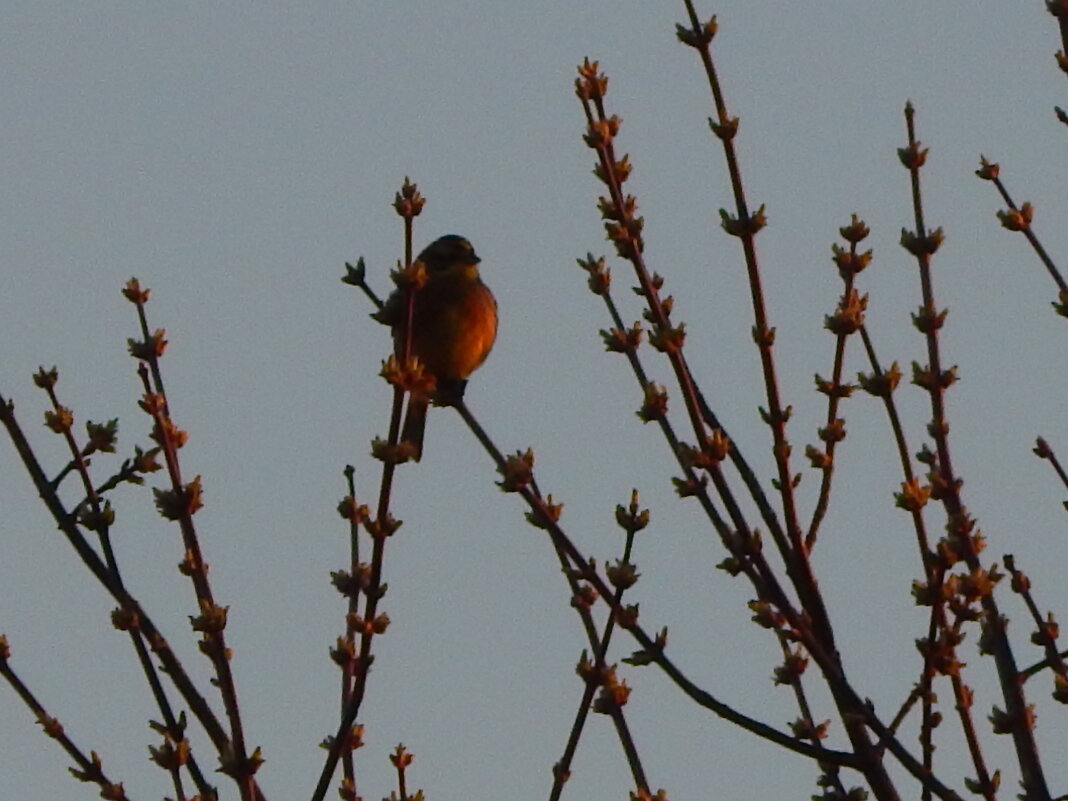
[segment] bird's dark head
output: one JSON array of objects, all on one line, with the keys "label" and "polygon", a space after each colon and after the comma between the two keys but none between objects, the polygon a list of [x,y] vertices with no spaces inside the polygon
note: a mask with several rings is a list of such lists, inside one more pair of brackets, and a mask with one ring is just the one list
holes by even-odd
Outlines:
[{"label": "bird's dark head", "polygon": [[450,234],[441,237],[426,247],[417,258],[424,263],[430,273],[443,272],[455,267],[477,265],[481,260],[476,254],[472,245],[467,239],[461,236]]}]

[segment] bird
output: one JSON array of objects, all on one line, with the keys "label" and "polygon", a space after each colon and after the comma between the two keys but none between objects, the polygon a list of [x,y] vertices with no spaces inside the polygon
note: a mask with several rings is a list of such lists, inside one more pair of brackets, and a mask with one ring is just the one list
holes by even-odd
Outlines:
[{"label": "bird", "polygon": [[[450,405],[462,400],[468,377],[485,361],[496,339],[498,324],[497,304],[494,295],[482,281],[478,269],[481,260],[468,240],[460,235],[447,234],[430,243],[417,257],[426,267],[426,283],[417,289],[396,288],[373,318],[392,327],[395,351],[403,354],[408,291],[414,291],[411,325],[411,355],[418,357],[427,372],[436,379],[436,388],[433,398],[438,405]],[[414,396],[409,401],[401,437],[412,444],[416,462],[421,458],[429,398]]]}]

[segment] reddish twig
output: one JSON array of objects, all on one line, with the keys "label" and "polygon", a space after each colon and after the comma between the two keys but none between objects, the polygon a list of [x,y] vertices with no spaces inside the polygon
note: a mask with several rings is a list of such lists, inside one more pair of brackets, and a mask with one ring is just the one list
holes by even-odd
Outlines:
[{"label": "reddish twig", "polygon": [[56,741],[78,765],[78,768],[69,768],[72,775],[80,781],[99,785],[101,797],[110,801],[129,801],[121,783],[112,782],[105,774],[99,757],[94,751],[87,757],[67,735],[58,719],[52,717],[10,665],[10,650],[6,637],[0,635],[0,675],[9,683],[25,704],[34,714],[45,734]]},{"label": "reddish twig", "polygon": [[[982,541],[974,520],[964,506],[960,492],[962,484],[953,469],[948,437],[949,429],[945,408],[945,392],[956,380],[956,368],[943,369],[938,335],[948,310],[939,311],[935,304],[930,262],[943,239],[941,228],[928,233],[924,218],[919,172],[926,160],[927,150],[921,148],[915,134],[914,109],[909,102],[904,110],[909,144],[898,151],[899,159],[910,174],[915,231],[902,231],[901,245],[916,258],[921,288],[922,304],[913,318],[914,325],[924,336],[927,348],[928,365],[914,364],[913,382],[927,390],[932,412],[928,430],[934,441],[935,451],[931,459],[930,487],[923,489],[916,482],[903,494],[909,496],[913,505],[922,507],[928,495],[940,499],[948,518],[945,546],[953,557],[964,561],[974,582],[985,583],[978,600],[983,609],[984,645],[994,656],[1006,709],[996,727],[1012,734],[1025,792],[1032,801],[1046,801],[1050,798],[1032,729],[1033,720],[1024,697],[1014,656],[1005,629],[1005,621],[991,592],[994,580],[981,566],[978,556]],[[983,793],[993,790],[988,781],[982,787]]]},{"label": "reddish twig", "polygon": [[806,448],[806,455],[814,467],[821,470],[822,476],[819,494],[805,540],[806,550],[811,551],[815,544],[818,530],[828,508],[834,468],[834,456],[837,445],[846,435],[844,423],[838,416],[839,402],[851,394],[854,386],[842,383],[846,343],[849,336],[863,327],[868,295],[859,296],[854,287],[857,276],[870,262],[873,251],[859,252],[857,245],[870,234],[868,227],[854,213],[850,225],[838,229],[849,245],[848,249],[833,245],[832,250],[839,274],[843,282],[843,293],[834,314],[825,317],[825,327],[835,334],[836,339],[831,381],[827,381],[816,375],[817,389],[827,396],[826,426],[817,432],[825,445],[822,450],[811,445]]},{"label": "reddish twig", "polygon": [[[1041,458],[1048,460],[1064,486],[1068,489],[1068,475],[1057,457],[1055,453],[1044,438],[1038,436],[1033,452]],[[1068,508],[1068,502],[1065,507]]]},{"label": "reddish twig", "polygon": [[1068,284],[1034,232],[1032,226],[1034,209],[1031,203],[1027,202],[1018,207],[999,176],[1000,168],[997,163],[989,162],[981,155],[980,168],[976,172],[977,176],[994,184],[1009,209],[997,211],[997,216],[1003,227],[1010,231],[1022,233],[1037,255],[1058,287],[1059,301],[1053,304],[1058,313],[1068,317]]},{"label": "reddish twig", "polygon": [[[403,324],[403,336],[395,339],[395,355],[384,365],[383,374],[393,385],[393,397],[387,442],[376,440],[372,452],[383,464],[375,516],[362,521],[372,540],[371,562],[367,567],[356,563],[353,574],[366,575],[366,583],[359,587],[364,599],[363,614],[349,613],[347,635],[360,634],[359,648],[351,672],[351,681],[343,681],[341,719],[335,736],[326,740],[327,756],[311,801],[322,801],[342,753],[358,746],[358,735],[353,726],[365,696],[370,668],[373,661],[372,647],[375,635],[384,633],[389,623],[389,617],[378,612],[378,603],[386,592],[382,581],[386,539],[394,533],[400,524],[390,513],[391,494],[396,467],[410,456],[410,447],[399,442],[405,391],[413,371],[411,361],[411,322],[415,287],[407,282],[407,300]],[[398,285],[410,277],[406,275],[412,268],[412,237],[414,217],[419,215],[425,202],[417,187],[406,178],[394,201],[394,208],[404,221],[405,268],[394,275]],[[344,787],[355,787],[351,760],[345,759]]]},{"label": "reddish twig", "polygon": [[145,309],[150,291],[141,287],[137,279],[130,279],[123,291],[124,296],[136,306],[142,337],[141,341],[130,340],[130,352],[139,362],[138,372],[145,392],[140,406],[154,421],[152,436],[163,454],[170,482],[170,490],[155,490],[157,506],[162,516],[178,524],[185,552],[180,570],[191,579],[200,614],[192,620],[194,629],[201,633],[201,649],[212,663],[230,727],[230,748],[220,754],[223,772],[232,777],[239,786],[242,801],[252,801],[260,794],[254,775],[263,761],[258,748],[251,754],[247,751],[236,686],[230,663],[232,654],[225,639],[228,609],[215,601],[193,516],[202,506],[200,476],[187,483],[183,482],[178,452],[187,439],[187,433],[175,426],[159,363],[167,344],[162,328],[150,333]]}]

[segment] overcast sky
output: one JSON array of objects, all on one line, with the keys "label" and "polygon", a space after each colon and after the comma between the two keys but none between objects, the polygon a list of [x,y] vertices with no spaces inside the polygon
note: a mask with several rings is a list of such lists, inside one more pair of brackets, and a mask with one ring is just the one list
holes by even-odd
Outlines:
[{"label": "overcast sky", "polygon": [[[123,452],[148,439],[133,362],[124,351],[137,319],[119,289],[133,275],[153,290],[148,319],[171,340],[163,366],[176,422],[191,432],[183,470],[203,476],[205,507],[197,517],[218,602],[231,606],[229,635],[250,744],[264,747],[261,784],[271,800],[308,798],[320,771],[319,742],[336,727],[338,676],[326,653],[345,624],[328,572],[347,566],[346,530],[334,512],[351,462],[361,498],[376,497],[379,471],[368,444],[388,427],[389,390],[376,374],[390,343],[361,294],[339,283],[344,263],[362,255],[380,293],[402,251],[401,224],[389,206],[405,175],[429,198],[416,227],[417,247],[451,231],[473,240],[502,313],[498,345],[471,385],[468,403],[502,449],[535,448],[540,486],[565,502],[563,524],[587,554],[614,561],[623,546],[612,512],[637,486],[653,517],[634,555],[643,578],[633,592],[648,630],[670,626],[672,654],[695,682],[779,729],[797,716],[789,691],[771,686],[777,646],[749,621],[749,589],[712,567],[724,557],[695,505],[672,495],[673,463],[658,433],[634,417],[641,398],[623,359],[604,353],[597,331],[609,324],[573,260],[590,252],[607,255],[573,79],[583,57],[599,58],[610,77],[609,110],[624,119],[618,146],[636,165],[631,187],[646,218],[647,261],[663,275],[689,333],[688,357],[708,397],[765,481],[774,476],[739,244],[719,231],[717,210],[731,202],[722,155],[705,122],[712,111],[696,54],[673,39],[682,3],[457,0],[451,3],[7,3],[0,28],[0,276],[0,386],[53,472],[65,463],[60,441],[40,425],[45,398],[29,381],[39,364],[60,368],[59,394],[80,422],[120,417]],[[796,410],[789,429],[809,515],[819,481],[801,456],[825,413],[811,376],[830,373],[834,340],[821,326],[840,289],[829,248],[853,212],[871,225],[874,266],[860,278],[877,347],[884,362],[925,360],[922,340],[908,322],[920,299],[914,265],[896,242],[912,221],[908,179],[894,152],[906,143],[902,107],[911,98],[929,158],[923,177],[928,221],[947,233],[934,265],[938,303],[951,309],[942,342],[963,381],[948,396],[952,436],[966,501],[990,539],[989,561],[1011,551],[1034,580],[1042,608],[1064,609],[1064,490],[1029,449],[1039,433],[1066,454],[1064,322],[1049,310],[1055,288],[1022,238],[998,227],[996,191],[973,176],[980,152],[997,161],[1016,198],[1036,203],[1035,228],[1054,257],[1066,253],[1064,130],[1051,107],[1067,104],[1056,23],[1040,2],[753,3],[730,0],[698,10],[721,20],[714,48],[731,113],[741,116],[738,148],[751,204],[766,203],[770,224],[758,241],[784,397]],[[363,714],[367,746],[358,753],[361,792],[370,800],[393,790],[388,751],[403,741],[416,755],[409,782],[435,800],[546,796],[582,687],[572,671],[585,641],[545,535],[525,524],[519,500],[496,489],[492,464],[452,411],[432,410],[423,463],[400,470],[392,508],[406,523],[388,545],[384,608],[394,623],[381,641]],[[0,444],[0,630],[11,638],[15,665],[83,749],[95,749],[134,799],[173,792],[146,757],[152,705],[126,640],[108,626],[111,603],[54,530],[10,447]],[[927,625],[908,592],[921,573],[907,516],[892,507],[900,473],[880,404],[859,395],[842,408],[850,434],[841,447],[835,499],[814,558],[851,678],[889,720],[919,674],[913,643]],[[626,668],[632,727],[651,783],[673,799],[806,797],[817,769],[694,707],[655,669]],[[147,489],[118,490],[116,542],[128,582],[201,678],[208,672],[187,635],[193,595],[176,570],[181,539],[154,515]],[[26,799],[97,797],[66,775],[67,761],[10,691],[0,687],[0,775]],[[625,799],[632,783],[607,720],[594,717],[580,748],[567,798]],[[1033,687],[1053,792],[1064,792],[1064,713],[1048,708],[1048,679]],[[964,647],[982,721],[993,703],[991,665],[974,652],[974,632]],[[913,452],[924,442],[925,398],[914,386],[899,392]],[[1023,605],[1003,587],[1022,665],[1036,660]],[[947,722],[938,755],[953,786],[963,793],[957,731]],[[1002,742],[983,730],[992,766],[1004,768],[1006,794],[1015,792],[1016,769]],[[639,319],[624,264],[613,264],[626,320]],[[817,720],[836,716],[820,690],[813,691]],[[654,380],[668,382],[668,366],[647,351]],[[852,342],[849,374],[867,367]],[[633,649],[619,634],[614,660]]]}]

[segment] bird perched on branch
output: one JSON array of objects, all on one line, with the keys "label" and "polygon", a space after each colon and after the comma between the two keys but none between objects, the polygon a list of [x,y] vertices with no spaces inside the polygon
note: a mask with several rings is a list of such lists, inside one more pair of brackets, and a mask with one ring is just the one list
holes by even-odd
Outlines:
[{"label": "bird perched on branch", "polygon": [[[379,311],[372,315],[377,320],[392,327],[396,352],[403,354],[408,296],[412,292],[411,355],[419,358],[426,372],[436,379],[436,390],[432,398],[440,405],[449,405],[461,400],[469,375],[484,362],[494,343],[497,331],[497,306],[494,296],[481,280],[478,267],[481,260],[468,240],[458,235],[445,235],[428,245],[416,258],[426,267],[426,281],[421,287],[397,288]],[[413,395],[409,402],[401,437],[414,445],[416,461],[421,457],[428,402],[427,398]]]}]

